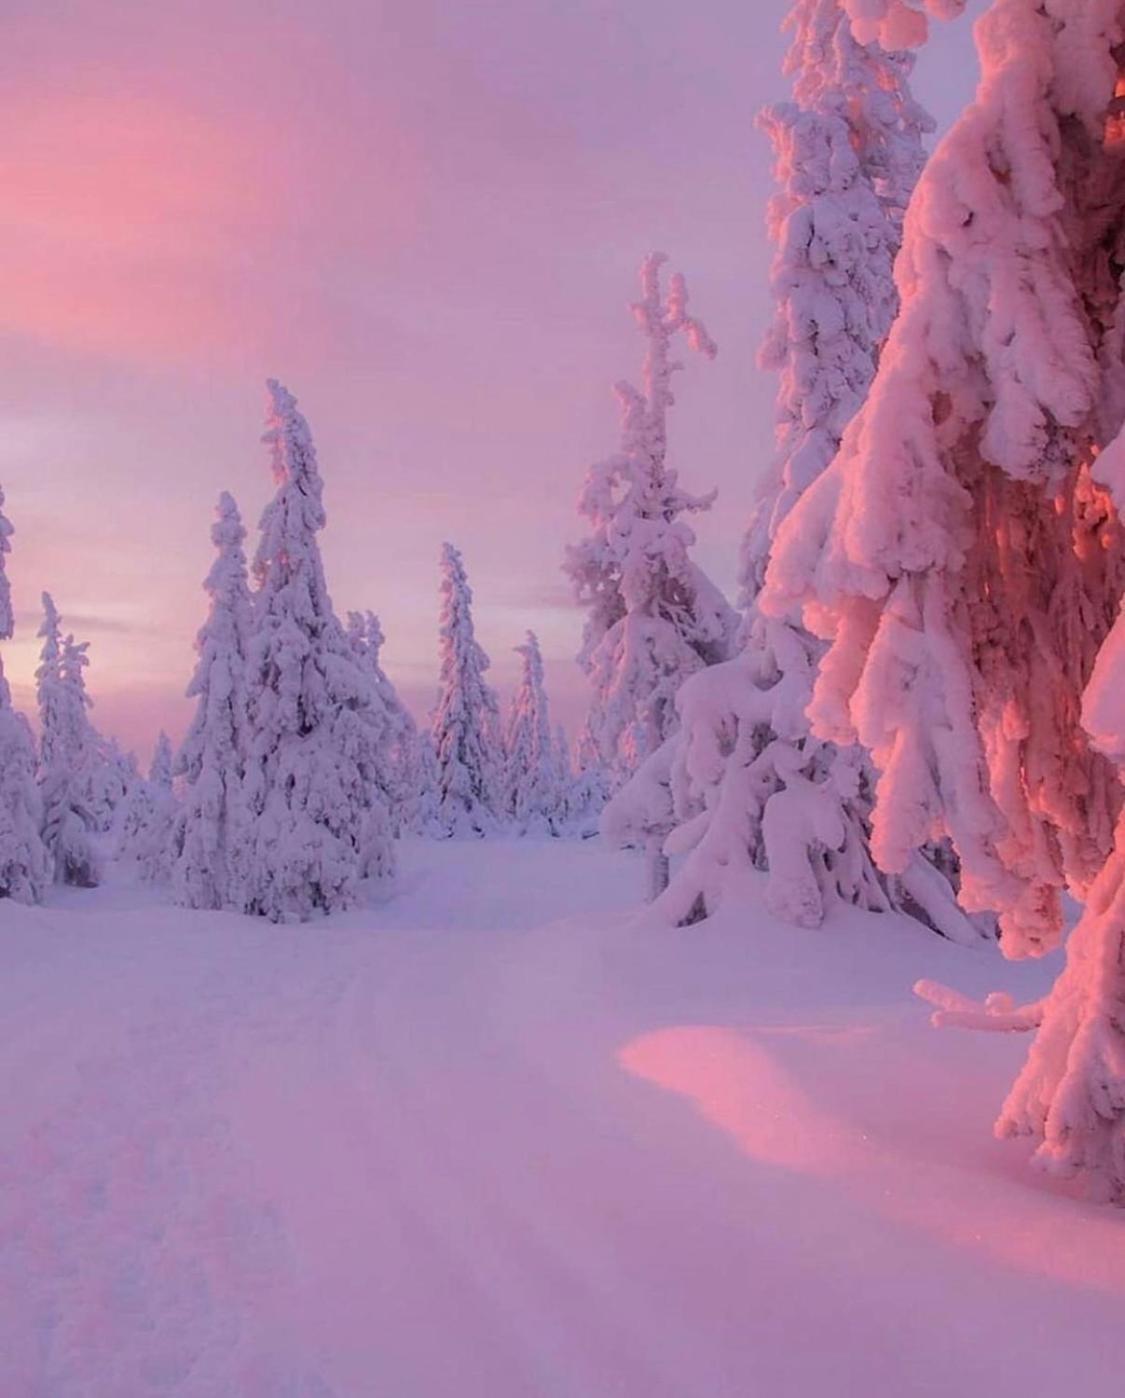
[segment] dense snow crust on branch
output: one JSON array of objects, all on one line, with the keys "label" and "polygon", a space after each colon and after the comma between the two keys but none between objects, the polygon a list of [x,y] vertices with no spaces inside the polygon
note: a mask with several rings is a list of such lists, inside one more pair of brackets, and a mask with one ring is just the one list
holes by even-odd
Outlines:
[{"label": "dense snow crust on branch", "polygon": [[460,551],[447,542],[442,549],[440,585],[440,664],[439,693],[431,721],[432,752],[436,768],[436,784],[428,821],[431,832],[440,836],[480,836],[494,830],[499,814],[503,780],[498,701],[484,677],[491,663],[476,639],[472,616],[472,594]]},{"label": "dense snow crust on branch", "polygon": [[[36,778],[36,757],[34,739],[28,722],[13,707],[10,689],[0,661],[0,898],[9,897],[26,904],[42,901],[52,877],[52,861],[41,835],[42,805]],[[0,488],[0,639],[9,640],[14,632],[14,616],[6,568],[13,528],[4,511],[5,496]]]},{"label": "dense snow crust on branch", "polygon": [[747,868],[769,870],[768,901],[778,915],[804,926],[821,922],[827,902],[836,898],[874,910],[905,909],[956,940],[974,941],[979,934],[957,907],[948,878],[916,855],[893,881],[879,875],[867,851],[871,774],[860,752],[811,738],[805,714],[822,645],[792,616],[764,619],[755,607],[773,538],[799,498],[829,465],[871,382],[898,303],[892,275],[905,206],[923,160],[922,137],[933,124],[909,94],[910,57],[856,44],[838,0],[798,0],[786,23],[793,36],[786,70],[794,79],[794,101],[767,109],[761,121],[776,146],[779,190],[769,206],[769,227],[777,249],[772,277],[777,312],[763,349],[762,364],[779,372],[776,466],[759,498],[743,550],[744,649],[740,656],[690,677],[677,695],[681,731],[609,805],[602,830],[618,844],[665,839],[665,853],[681,857],[658,910],[677,922],[714,912]]},{"label": "dense snow crust on branch", "polygon": [[87,714],[90,701],[84,686],[83,671],[88,662],[85,644],[77,644],[72,636],[62,637],[60,616],[49,593],[43,593],[44,620],[38,634],[44,640],[36,676],[40,729],[39,783],[42,802],[42,839],[53,860],[55,880],[88,888],[100,882],[101,864],[93,838],[96,821],[83,796],[82,786],[93,738]]},{"label": "dense snow crust on branch", "polygon": [[234,499],[226,491],[220,496],[211,535],[217,554],[203,586],[210,599],[209,614],[196,639],[197,663],[186,694],[197,701],[194,717],[174,761],[174,775],[179,779],[182,799],[175,823],[171,849],[173,893],[176,901],[187,907],[240,910],[245,906],[244,869],[240,866],[247,832],[243,783],[250,742],[247,707],[246,673],[252,620],[251,602],[244,545],[247,534]]},{"label": "dense snow crust on branch", "polygon": [[916,47],[925,42],[928,35],[928,17],[951,20],[963,11],[966,0],[842,0],[857,41],[864,44],[876,42],[891,51]]},{"label": "dense snow crust on branch", "polygon": [[586,729],[615,785],[621,783],[675,728],[674,694],[688,674],[727,658],[737,621],[721,593],[689,557],[694,535],[683,517],[710,508],[715,496],[691,496],[680,488],[676,471],[668,466],[667,411],[673,405],[672,376],[683,367],[672,355],[673,340],[682,333],[690,347],[710,359],[717,351],[703,324],[687,312],[687,289],[682,275],[672,276],[666,297],[660,285],[664,254],[654,253],[645,258],[641,270],[641,299],[631,308],[647,344],[641,391],[624,381],[615,387],[622,411],[622,442],[620,452],[589,469],[579,503],[580,513],[591,523],[591,537],[568,549],[565,567],[581,603],[589,608],[579,660],[595,691]]},{"label": "dense snow crust on branch", "polygon": [[1125,895],[1125,836],[1120,823],[1125,649],[1112,632],[1125,585],[1116,451],[1098,455],[1120,431],[1125,409],[1121,280],[1125,264],[1125,164],[1120,126],[1122,5],[1116,0],[998,0],[976,29],[984,68],[979,96],[934,154],[911,205],[897,271],[903,306],[866,405],[848,430],[840,455],[780,526],[761,605],[778,616],[803,603],[805,620],[830,644],[815,685],[811,716],[821,738],[869,746],[879,770],[872,848],[884,870],[902,870],[920,844],[948,834],[960,858],[964,906],[1000,911],[1003,949],[1010,955],[1042,954],[1062,938],[1064,888],[1087,902],[1069,945],[1067,969],[1047,1003],[1034,1048],[1001,1116],[1001,1131],[1039,1136],[1041,1162],[1063,1172],[1083,1171],[1099,1189],[1125,1195]]},{"label": "dense snow crust on branch", "polygon": [[321,480],[311,433],[290,392],[271,379],[266,441],[270,448],[277,493],[263,514],[254,570],[258,581],[248,658],[247,695],[251,732],[244,786],[248,826],[244,857],[246,909],[277,921],[295,921],[345,908],[356,902],[363,879],[386,879],[393,871],[393,846],[388,813],[378,789],[381,750],[388,732],[385,711],[332,609],[316,535],[325,525]]}]

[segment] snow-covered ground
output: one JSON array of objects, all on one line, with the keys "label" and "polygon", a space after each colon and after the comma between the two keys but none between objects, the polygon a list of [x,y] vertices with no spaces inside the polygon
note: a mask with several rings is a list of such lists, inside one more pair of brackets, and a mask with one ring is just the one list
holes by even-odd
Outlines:
[{"label": "snow-covered ground", "polygon": [[45,910],[0,906],[0,1395],[10,1398],[638,1398],[1119,1394],[1125,1369],[1125,1215],[1078,1201],[1026,1169],[1024,1147],[991,1140],[989,1124],[1026,1041],[931,1031],[909,985],[927,975],[972,992],[1038,993],[1051,971],[953,947],[901,921],[842,912],[816,933],[777,926],[764,914],[674,931],[645,930],[625,915],[643,880],[638,863],[592,845],[525,842],[408,845],[400,894],[377,911],[298,929],[170,909],[128,886],[64,896]]}]

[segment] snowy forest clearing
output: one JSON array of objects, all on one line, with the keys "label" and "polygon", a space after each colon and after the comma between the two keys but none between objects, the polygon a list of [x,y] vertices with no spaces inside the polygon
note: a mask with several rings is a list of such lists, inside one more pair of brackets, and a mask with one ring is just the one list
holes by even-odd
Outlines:
[{"label": "snowy forest clearing", "polygon": [[1120,1388],[1123,1217],[1026,1170],[1026,1145],[993,1142],[987,1130],[1026,1045],[1017,1036],[935,1034],[909,986],[928,976],[977,995],[1000,986],[1025,999],[1048,987],[1054,965],[1003,963],[994,951],[956,948],[902,918],[838,911],[817,931],[725,915],[673,932],[634,924],[642,862],[584,842],[492,841],[406,844],[398,894],[383,907],[297,928],[162,905],[148,889],[112,883],[91,893],[62,890],[42,909],[1,904],[4,1111],[0,1206],[0,1391],[8,1398],[174,1394],[189,1398],[533,1398],[746,1398],[750,1396],[1114,1393]]}]

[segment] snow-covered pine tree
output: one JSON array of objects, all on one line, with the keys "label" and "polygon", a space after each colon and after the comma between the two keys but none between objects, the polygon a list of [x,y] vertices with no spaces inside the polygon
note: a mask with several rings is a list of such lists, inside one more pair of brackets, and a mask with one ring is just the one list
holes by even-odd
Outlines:
[{"label": "snow-covered pine tree", "polygon": [[211,535],[217,553],[203,586],[211,601],[208,616],[196,639],[197,664],[186,694],[197,701],[195,715],[175,758],[174,773],[181,783],[181,800],[174,827],[170,857],[174,899],[187,908],[242,910],[246,906],[241,862],[246,834],[243,782],[250,739],[247,709],[247,661],[252,615],[244,542],[247,535],[234,498],[225,491],[220,495]]},{"label": "snow-covered pine tree", "polygon": [[837,898],[874,910],[904,907],[961,941],[978,935],[956,905],[949,881],[919,856],[892,882],[880,876],[867,852],[871,778],[863,754],[812,739],[805,714],[821,646],[794,614],[764,618],[755,605],[774,537],[797,500],[831,463],[847,425],[868,391],[898,304],[892,273],[906,204],[923,162],[922,138],[933,124],[909,93],[910,56],[856,43],[839,0],[797,0],[786,23],[793,36],[785,71],[793,78],[793,101],[766,109],[760,121],[774,143],[779,190],[769,205],[769,228],[777,251],[771,276],[776,312],[761,355],[762,365],[778,372],[777,458],[756,507],[742,552],[743,649],[736,658],[691,677],[676,697],[682,726],[665,753],[654,756],[606,812],[603,829],[614,843],[661,840],[667,853],[685,855],[657,910],[674,922],[706,915],[743,886],[747,869],[768,869],[767,899],[777,914],[804,926],[820,923],[827,900]]},{"label": "snow-covered pine tree", "polygon": [[1125,585],[1125,446],[1119,436],[1125,416],[1125,262],[1124,17],[1122,0],[996,0],[976,28],[984,73],[976,99],[933,155],[910,207],[897,275],[904,306],[881,358],[878,376],[836,459],[780,526],[761,605],[784,617],[801,601],[806,620],[828,643],[810,710],[815,730],[826,740],[867,745],[879,771],[871,847],[884,870],[899,874],[925,842],[948,834],[961,860],[961,901],[969,908],[999,910],[1002,949],[1010,956],[1043,954],[1062,937],[1064,889],[1086,902],[1056,988],[1034,1014],[1001,1016],[1002,1025],[1040,1023],[1031,1054],[1001,1113],[998,1131],[1037,1138],[1039,1163],[1056,1173],[1084,1175],[1095,1189],[1125,1202],[1125,828],[1121,817],[1125,763],[1125,638],[1119,609]]},{"label": "snow-covered pine tree", "polygon": [[[25,718],[13,708],[10,689],[0,659],[0,898],[9,897],[24,904],[41,902],[52,879],[52,861],[41,835],[42,804],[36,778],[36,756],[33,736]],[[9,640],[15,632],[7,560],[13,528],[4,511],[5,495],[0,488],[0,639]]]},{"label": "snow-covered pine tree", "polygon": [[498,821],[502,782],[502,755],[499,742],[499,711],[496,695],[483,677],[491,662],[476,640],[472,616],[472,593],[460,552],[447,542],[442,547],[440,589],[440,674],[438,699],[431,719],[431,737],[437,769],[435,797],[429,823],[431,832],[446,837],[488,834]]},{"label": "snow-covered pine tree", "polygon": [[92,737],[87,714],[88,702],[82,672],[87,663],[86,646],[77,644],[71,636],[62,639],[60,618],[50,594],[43,593],[44,620],[38,635],[44,640],[36,676],[40,729],[39,785],[42,804],[42,838],[53,860],[54,876],[58,882],[84,887],[97,886],[101,877],[101,863],[94,837],[97,823],[86,802],[83,789]]},{"label": "snow-covered pine tree", "polygon": [[579,512],[590,522],[590,537],[568,548],[564,566],[580,602],[589,609],[578,660],[594,688],[587,729],[612,784],[619,785],[676,727],[674,696],[686,676],[728,657],[738,621],[722,595],[689,556],[694,536],[684,516],[710,508],[715,496],[690,496],[679,487],[677,472],[668,465],[667,412],[674,403],[671,378],[683,366],[671,356],[674,339],[682,332],[691,348],[710,358],[717,350],[702,323],[687,313],[687,288],[681,275],[672,276],[666,298],[661,291],[661,270],[667,256],[653,252],[641,266],[641,299],[631,308],[647,344],[641,391],[623,381],[616,386],[623,422],[621,450],[589,469],[579,501]]},{"label": "snow-covered pine tree", "polygon": [[376,783],[387,733],[386,715],[368,676],[358,663],[331,604],[316,536],[325,525],[321,479],[311,434],[293,396],[277,381],[269,380],[270,409],[264,441],[270,446],[277,493],[263,514],[254,570],[258,582],[248,654],[247,689],[251,734],[245,781],[248,822],[244,848],[247,910],[275,921],[296,921],[346,908],[357,901],[363,879],[389,879],[395,863],[389,817]]},{"label": "snow-covered pine tree", "polygon": [[541,651],[535,632],[528,631],[525,643],[515,648],[522,661],[520,680],[513,694],[505,731],[503,816],[522,834],[561,834],[566,818],[566,787],[560,765],[559,751],[551,727]]},{"label": "snow-covered pine tree", "polygon": [[381,653],[385,638],[378,616],[369,611],[349,611],[347,622],[348,639],[357,658],[368,674],[385,712],[387,723],[387,737],[382,747],[378,783],[396,835],[413,826],[418,795],[418,728],[381,665]]}]

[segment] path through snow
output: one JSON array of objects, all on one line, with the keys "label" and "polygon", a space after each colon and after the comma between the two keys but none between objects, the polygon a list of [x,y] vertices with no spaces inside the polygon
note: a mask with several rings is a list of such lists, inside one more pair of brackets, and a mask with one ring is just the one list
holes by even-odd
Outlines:
[{"label": "path through snow", "polygon": [[0,1395],[20,1398],[729,1398],[897,1395],[1116,1394],[1122,1373],[1125,1224],[1120,1214],[1082,1204],[1025,1171],[1022,1150],[990,1141],[987,1124],[1023,1044],[1006,1038],[932,1034],[908,987],[921,974],[979,990],[1037,988],[1045,972],[953,948],[900,922],[843,915],[820,933],[718,923],[671,933],[631,928],[621,915],[641,878],[638,865],[593,846],[526,842],[409,846],[401,896],[377,911],[298,930],[156,906],[134,890],[111,888],[32,911],[1,906]]}]

